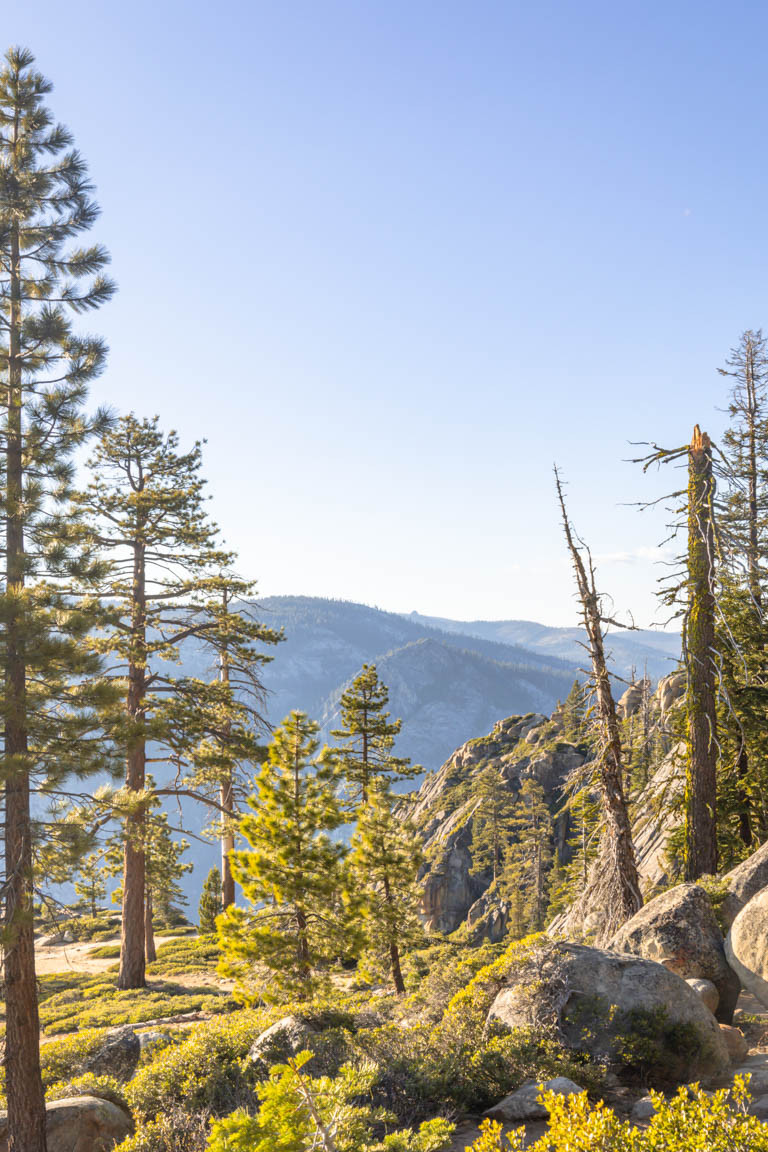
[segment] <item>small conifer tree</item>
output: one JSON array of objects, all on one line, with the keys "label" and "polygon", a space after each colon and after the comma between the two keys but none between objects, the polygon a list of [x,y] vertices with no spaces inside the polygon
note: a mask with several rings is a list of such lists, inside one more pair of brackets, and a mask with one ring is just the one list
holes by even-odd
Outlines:
[{"label": "small conifer tree", "polygon": [[104,864],[103,855],[96,853],[90,853],[81,863],[78,869],[78,878],[74,883],[74,891],[81,899],[92,916],[96,917],[99,904],[105,899],[106,891]]},{"label": "small conifer tree", "polygon": [[364,664],[361,672],[342,695],[340,703],[342,726],[330,734],[340,742],[340,763],[352,804],[366,803],[371,783],[376,779],[383,779],[388,784],[414,776],[421,771],[420,766],[410,764],[409,759],[393,756],[394,739],[401,731],[401,720],[390,721],[390,712],[385,711],[389,698],[387,687],[380,681],[375,665]]},{"label": "small conifer tree", "polygon": [[199,925],[200,933],[204,935],[213,935],[216,931],[216,918],[222,913],[222,884],[220,872],[217,868],[212,868],[205,879],[199,903]]},{"label": "small conifer tree", "polygon": [[500,885],[503,894],[523,895],[527,931],[539,931],[544,927],[548,898],[548,879],[552,861],[552,820],[541,785],[533,778],[525,778],[510,826],[513,840],[507,851],[504,873]]},{"label": "small conifer tree", "polygon": [[238,978],[241,998],[279,999],[284,993],[301,998],[311,996],[325,960],[339,954],[339,917],[336,897],[341,886],[340,865],[346,851],[342,844],[331,840],[330,835],[345,819],[336,794],[340,779],[336,757],[329,748],[319,749],[318,726],[303,713],[294,710],[274,733],[267,760],[256,779],[257,794],[248,801],[251,810],[240,821],[240,832],[251,847],[232,853],[232,870],[251,908],[228,907],[216,926],[224,955],[221,970]]},{"label": "small conifer tree", "polygon": [[490,764],[480,773],[471,790],[471,796],[476,802],[472,825],[472,857],[474,874],[491,871],[493,881],[497,880],[502,871],[506,852],[510,841],[515,818],[516,804],[515,794],[511,791],[497,765]]},{"label": "small conifer tree", "polygon": [[405,992],[401,961],[403,950],[423,937],[423,929],[418,913],[421,894],[416,882],[422,854],[418,839],[407,823],[394,816],[389,795],[379,783],[370,787],[368,802],[360,809],[357,827],[352,839],[352,852],[349,862],[354,891],[360,895],[360,905],[368,949],[376,960],[383,956],[398,995]]}]

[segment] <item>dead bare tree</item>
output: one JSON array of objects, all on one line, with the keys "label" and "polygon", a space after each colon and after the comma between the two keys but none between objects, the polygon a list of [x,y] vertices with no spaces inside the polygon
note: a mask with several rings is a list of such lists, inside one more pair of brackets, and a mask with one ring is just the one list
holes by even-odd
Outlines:
[{"label": "dead bare tree", "polygon": [[599,737],[596,760],[596,775],[600,790],[604,819],[598,858],[590,873],[589,881],[569,919],[587,922],[588,913],[600,910],[597,943],[606,942],[618,927],[637,912],[642,905],[642,899],[627,804],[623,786],[621,735],[605,652],[605,625],[619,623],[604,614],[602,598],[596,589],[595,572],[589,549],[578,538],[568,517],[560,475],[555,467],[555,480],[566,540],[573,564],[590,659]]}]

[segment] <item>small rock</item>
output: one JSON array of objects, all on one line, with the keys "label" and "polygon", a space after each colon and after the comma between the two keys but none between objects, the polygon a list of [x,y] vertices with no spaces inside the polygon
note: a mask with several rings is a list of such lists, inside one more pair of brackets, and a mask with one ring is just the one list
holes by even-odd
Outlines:
[{"label": "small rock", "polygon": [[768,1120],[768,1094],[760,1097],[751,1104],[749,1108],[749,1114],[761,1120]]},{"label": "small rock", "polygon": [[733,1069],[733,1076],[749,1076],[748,1090],[752,1098],[756,1099],[768,1093],[768,1067],[764,1066],[757,1066],[750,1064],[746,1064]]},{"label": "small rock", "polygon": [[[46,1105],[46,1139],[48,1152],[107,1152],[132,1133],[134,1123],[124,1110],[108,1100],[86,1096],[58,1099]],[[7,1115],[3,1111],[0,1115],[0,1152],[7,1152],[8,1146]]]},{"label": "small rock", "polygon": [[306,1049],[314,1052],[318,1034],[316,1029],[309,1020],[297,1015],[287,1015],[261,1033],[253,1043],[249,1052],[249,1059],[267,1071],[271,1065],[284,1062],[288,1057],[294,1056],[300,1051]]},{"label": "small rock", "polygon": [[642,1122],[650,1120],[656,1114],[656,1108],[651,1096],[646,1096],[636,1101],[631,1112],[631,1119],[635,1121]]},{"label": "small rock", "polygon": [[561,1095],[577,1095],[583,1092],[582,1088],[566,1077],[558,1077],[540,1084],[535,1081],[528,1081],[517,1090],[483,1113],[486,1117],[504,1122],[508,1121],[546,1119],[549,1114],[546,1108],[539,1102],[538,1097],[549,1091]]},{"label": "small rock", "polygon": [[156,1049],[167,1046],[171,1041],[171,1037],[167,1032],[159,1031],[146,1031],[138,1034],[141,1051]]},{"label": "small rock", "polygon": [[719,1001],[719,994],[717,989],[712,981],[702,978],[689,978],[685,981],[698,994],[705,1005],[714,1015],[717,1009]]},{"label": "small rock", "polygon": [[732,1064],[737,1064],[745,1059],[749,1050],[749,1046],[747,1041],[742,1032],[737,1028],[732,1026],[721,1024],[720,1031],[726,1043],[730,1058]]},{"label": "small rock", "polygon": [[132,1028],[127,1027],[109,1034],[103,1044],[84,1062],[84,1069],[100,1076],[112,1076],[121,1081],[127,1081],[134,1075],[140,1058],[141,1044],[139,1037]]}]

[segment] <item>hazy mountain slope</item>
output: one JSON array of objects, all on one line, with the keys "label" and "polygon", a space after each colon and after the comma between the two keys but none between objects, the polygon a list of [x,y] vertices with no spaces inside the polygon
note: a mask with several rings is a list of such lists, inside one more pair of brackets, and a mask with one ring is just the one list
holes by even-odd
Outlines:
[{"label": "hazy mountain slope", "polygon": [[573,665],[511,645],[444,632],[404,617],[352,603],[305,597],[272,597],[259,602],[260,617],[272,626],[285,628],[286,639],[275,652],[273,662],[265,669],[270,720],[278,723],[291,708],[300,707],[322,723],[325,731],[334,726],[340,692],[366,661],[376,663],[390,690],[392,714],[403,718],[403,735],[397,749],[430,769],[437,768],[460,742],[485,732],[499,718],[515,711],[547,710],[566,694],[575,676]]},{"label": "hazy mountain slope", "polygon": [[[483,734],[507,712],[527,713],[549,707],[544,701],[565,696],[572,680],[572,672],[556,673],[518,664],[496,663],[483,655],[424,637],[377,659],[378,672],[389,687],[392,714],[403,718],[403,731],[397,750],[428,770],[435,770],[464,739]],[[323,711],[322,720],[327,730],[337,726],[339,689]]]},{"label": "hazy mountain slope", "polygon": [[[558,658],[580,666],[584,666],[586,655],[580,643],[583,639],[583,631],[577,627],[552,627],[529,621],[514,620],[502,621],[456,621],[439,617],[425,616],[414,612],[405,617],[409,621],[453,633],[519,646],[550,658]],[[642,675],[645,665],[651,678],[655,680],[673,671],[680,654],[680,634],[653,630],[615,631],[610,632],[607,644],[616,671],[626,678],[634,665],[638,675]]]}]

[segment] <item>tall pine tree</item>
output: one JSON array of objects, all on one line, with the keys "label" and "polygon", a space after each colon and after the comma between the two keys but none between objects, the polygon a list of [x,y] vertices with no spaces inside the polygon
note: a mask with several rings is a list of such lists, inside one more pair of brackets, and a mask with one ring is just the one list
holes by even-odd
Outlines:
[{"label": "tall pine tree", "polygon": [[39,1031],[34,951],[31,793],[43,787],[53,791],[67,773],[95,768],[99,750],[94,741],[88,693],[96,669],[82,642],[93,621],[58,581],[85,567],[62,541],[60,510],[72,479],[72,457],[93,427],[83,414],[89,382],[103,370],[106,346],[97,338],[77,334],[71,315],[92,310],[107,300],[115,289],[103,271],[109,260],[104,247],[77,245],[98,217],[86,168],[68,130],[55,122],[44,101],[52,86],[35,68],[32,54],[16,47],[7,53],[0,77],[0,297],[0,506],[4,527],[5,570],[0,603],[2,617],[3,741],[0,768],[5,807],[5,852],[3,885],[3,990],[6,1015],[6,1081],[10,1148],[15,1152],[45,1152],[45,1112],[39,1065]]},{"label": "tall pine tree", "polygon": [[[106,569],[99,590],[110,611],[110,623],[95,640],[100,651],[108,655],[113,676],[125,688],[121,707],[103,716],[103,723],[125,758],[125,787],[117,802],[124,822],[123,917],[118,987],[139,988],[145,983],[145,873],[143,825],[153,795],[186,794],[219,808],[205,787],[195,787],[194,751],[209,734],[222,703],[231,707],[231,686],[204,679],[174,674],[182,644],[193,641],[214,659],[223,646],[233,653],[274,635],[224,607],[224,592],[232,580],[220,574],[231,569],[233,557],[221,548],[216,527],[206,513],[200,442],[182,452],[176,432],[163,433],[157,419],[140,419],[131,414],[118,419],[102,436],[89,463],[90,481],[73,500],[77,518],[73,532],[81,525],[86,540],[92,541]],[[150,758],[175,765],[175,782],[148,790],[145,770]]]}]

